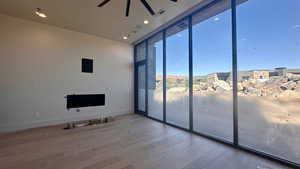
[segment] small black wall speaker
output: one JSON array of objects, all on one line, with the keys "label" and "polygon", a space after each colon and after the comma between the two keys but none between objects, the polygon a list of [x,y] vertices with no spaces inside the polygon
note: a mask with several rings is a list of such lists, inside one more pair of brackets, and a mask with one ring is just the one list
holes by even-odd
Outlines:
[{"label": "small black wall speaker", "polygon": [[82,72],[85,73],[93,73],[93,60],[92,59],[82,58]]}]

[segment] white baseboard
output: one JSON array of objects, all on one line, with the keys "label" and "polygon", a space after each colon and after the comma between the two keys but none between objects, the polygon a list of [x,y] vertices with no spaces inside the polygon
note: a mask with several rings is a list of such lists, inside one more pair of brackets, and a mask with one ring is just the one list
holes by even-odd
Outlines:
[{"label": "white baseboard", "polygon": [[[92,119],[99,118],[99,116],[97,115],[89,115],[85,116],[81,116],[69,117],[64,119],[60,119],[42,120],[30,122],[21,123],[5,124],[0,124],[0,133],[4,133],[18,131],[33,128],[49,126],[63,124],[68,122],[77,121],[87,120]],[[124,111],[122,112],[112,112],[108,115],[111,116],[116,116],[120,115],[129,114],[132,112],[130,111]],[[107,114],[106,116],[108,116]]]}]

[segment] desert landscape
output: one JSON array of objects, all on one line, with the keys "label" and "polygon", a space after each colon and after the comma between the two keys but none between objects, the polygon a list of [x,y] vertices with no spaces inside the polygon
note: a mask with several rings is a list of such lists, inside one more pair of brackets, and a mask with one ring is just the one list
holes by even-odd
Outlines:
[{"label": "desert landscape", "polygon": [[[251,147],[264,152],[292,160],[299,163],[300,161],[300,96],[300,71],[296,69],[277,68],[274,70],[262,70],[242,71],[238,72],[238,106],[239,128],[239,141],[241,145]],[[233,137],[233,115],[232,111],[233,103],[231,73],[213,73],[206,76],[193,77],[193,90],[194,130],[232,141]],[[167,101],[166,105],[167,111],[167,121],[182,127],[188,128],[189,111],[188,78],[184,76],[172,76],[167,78]],[[155,88],[148,89],[149,115],[161,119],[162,115],[163,98],[162,93],[162,77],[157,75],[155,83]]]}]

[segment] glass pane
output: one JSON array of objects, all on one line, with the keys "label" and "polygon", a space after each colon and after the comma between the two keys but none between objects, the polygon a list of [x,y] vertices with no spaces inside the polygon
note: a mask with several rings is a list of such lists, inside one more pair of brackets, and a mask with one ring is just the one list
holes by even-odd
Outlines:
[{"label": "glass pane", "polygon": [[136,47],[136,62],[141,61],[146,59],[146,44],[144,43],[141,44]]},{"label": "glass pane", "polygon": [[300,61],[300,9],[300,0],[286,0],[282,1],[266,0],[249,0],[238,5],[237,10],[238,36],[238,62],[239,70],[238,74],[239,88],[238,94],[239,98],[239,141],[242,145],[296,162],[300,164]]},{"label": "glass pane", "polygon": [[145,82],[146,78],[145,79],[146,71],[146,67],[145,65],[142,65],[138,66],[138,71],[137,69],[138,73],[138,110],[141,111],[145,112],[146,111],[145,104],[145,98],[146,80]]},{"label": "glass pane", "polygon": [[232,64],[231,19],[230,1],[224,1],[224,3],[220,3],[198,14],[193,17],[193,105],[193,119],[194,131],[210,135],[231,141],[233,140],[233,107],[232,80],[231,76]]},{"label": "glass pane", "polygon": [[166,114],[167,122],[174,124],[181,127],[188,128],[189,126],[189,90],[188,83],[189,67],[188,62],[189,64],[188,45],[188,22],[184,21],[174,26],[167,30],[166,49],[166,70],[167,74],[166,79],[167,80],[166,84],[167,90]]},{"label": "glass pane", "polygon": [[148,40],[148,115],[157,119],[163,120],[163,42],[163,38],[162,34],[159,34]]}]

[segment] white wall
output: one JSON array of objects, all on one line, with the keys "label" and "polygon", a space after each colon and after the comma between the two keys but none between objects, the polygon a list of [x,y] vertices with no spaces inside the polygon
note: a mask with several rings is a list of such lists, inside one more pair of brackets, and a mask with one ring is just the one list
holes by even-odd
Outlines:
[{"label": "white wall", "polygon": [[[133,49],[131,45],[64,29],[21,19],[0,15],[0,94],[0,131],[11,131],[28,128],[62,123],[68,121],[89,119],[94,118],[101,113],[108,115],[115,115],[129,113],[133,112]],[[80,112],[76,112],[76,110],[66,110],[66,103],[64,96],[68,94],[92,94],[95,93],[105,93],[107,97],[107,106],[103,107],[87,108],[82,108]],[[81,73],[81,57],[90,57],[94,58],[94,74]]]}]

